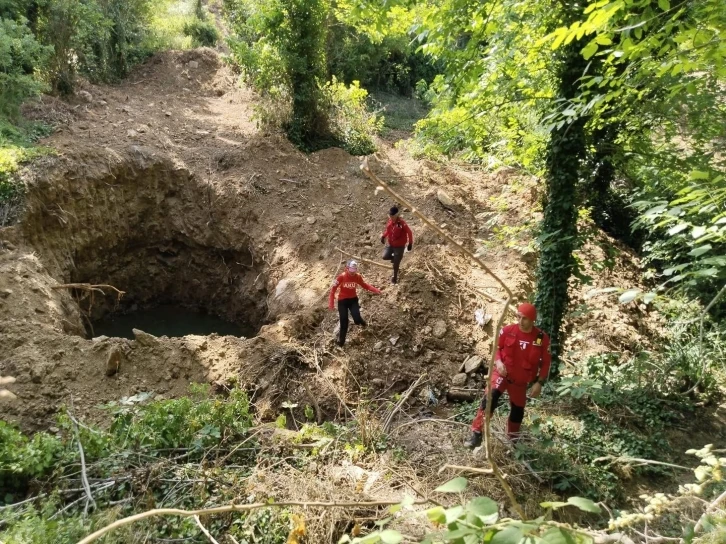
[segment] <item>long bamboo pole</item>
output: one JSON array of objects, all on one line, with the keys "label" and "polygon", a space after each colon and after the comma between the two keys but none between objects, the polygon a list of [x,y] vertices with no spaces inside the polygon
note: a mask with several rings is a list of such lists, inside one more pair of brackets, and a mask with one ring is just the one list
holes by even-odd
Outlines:
[{"label": "long bamboo pole", "polygon": [[486,381],[486,398],[484,438],[487,458],[491,465],[492,471],[499,481],[508,497],[514,509],[522,520],[526,518],[524,511],[518,502],[511,487],[506,480],[504,475],[499,468],[491,452],[490,423],[490,415],[492,401],[491,388],[491,375],[498,347],[498,332],[501,328],[509,305],[515,297],[504,281],[500,278],[479,258],[440,228],[406,199],[392,189],[371,170],[368,164],[368,157],[365,157],[360,167],[364,174],[379,187],[394,198],[400,204],[405,206],[428,226],[449,242],[454,247],[467,256],[500,284],[507,294],[507,298],[497,323],[493,341],[489,367],[490,373]]}]

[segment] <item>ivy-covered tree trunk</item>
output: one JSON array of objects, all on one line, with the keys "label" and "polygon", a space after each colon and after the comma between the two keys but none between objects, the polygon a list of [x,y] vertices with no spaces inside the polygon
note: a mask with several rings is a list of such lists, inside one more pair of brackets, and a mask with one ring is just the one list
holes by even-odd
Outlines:
[{"label": "ivy-covered tree trunk", "polygon": [[[578,190],[581,162],[585,155],[586,145],[584,130],[585,119],[581,118],[553,130],[547,148],[547,167],[545,204],[542,228],[543,242],[537,274],[537,290],[535,304],[538,310],[538,323],[551,337],[552,366],[550,375],[557,375],[560,351],[561,325],[569,304],[568,283],[575,266],[573,254],[577,242]],[[581,53],[582,43],[573,41],[562,49],[558,70],[558,96],[563,99],[574,99],[579,93],[579,80],[585,71],[586,63]]]},{"label": "ivy-covered tree trunk", "polygon": [[323,107],[320,87],[320,83],[326,80],[326,60],[325,51],[329,5],[328,0],[282,0],[285,17],[285,27],[283,41],[284,58],[290,78],[293,96],[293,119],[287,128],[288,136],[293,142],[305,149],[311,150],[315,148],[315,142],[327,137],[327,117]]}]

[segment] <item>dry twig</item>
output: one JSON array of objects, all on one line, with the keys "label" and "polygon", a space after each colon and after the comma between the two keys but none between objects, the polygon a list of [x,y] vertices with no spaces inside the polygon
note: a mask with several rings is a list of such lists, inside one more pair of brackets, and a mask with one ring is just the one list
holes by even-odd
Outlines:
[{"label": "dry twig", "polygon": [[408,389],[401,397],[399,401],[392,410],[383,425],[382,430],[383,433],[387,433],[389,428],[396,413],[401,409],[402,405],[406,402],[413,392],[419,385],[422,380],[426,377],[426,374],[422,374]]},{"label": "dry twig", "polygon": [[219,544],[219,543],[209,532],[202,524],[198,515],[194,515],[193,518],[197,525],[205,536],[207,537],[212,544]]},{"label": "dry twig", "polygon": [[439,472],[440,472],[446,469],[451,469],[456,470],[462,472],[468,472],[480,474],[493,474],[494,471],[490,468],[488,469],[473,467],[445,464],[447,465],[442,466]]},{"label": "dry twig", "polygon": [[345,251],[337,247],[334,249],[338,251],[342,254],[346,255],[358,261],[388,269],[392,269],[392,266],[374,261],[364,258],[355,255]]}]

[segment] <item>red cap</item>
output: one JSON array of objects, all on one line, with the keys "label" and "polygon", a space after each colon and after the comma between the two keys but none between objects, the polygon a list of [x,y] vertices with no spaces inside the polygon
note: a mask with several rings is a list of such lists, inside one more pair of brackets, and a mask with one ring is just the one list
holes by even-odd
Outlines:
[{"label": "red cap", "polygon": [[523,303],[518,306],[517,311],[521,314],[526,317],[533,322],[536,321],[537,312],[535,306],[529,303]]}]

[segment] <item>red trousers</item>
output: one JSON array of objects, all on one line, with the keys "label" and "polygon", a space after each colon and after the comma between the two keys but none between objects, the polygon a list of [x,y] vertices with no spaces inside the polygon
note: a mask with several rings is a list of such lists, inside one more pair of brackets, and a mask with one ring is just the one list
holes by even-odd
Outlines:
[{"label": "red trousers", "polygon": [[[524,408],[526,404],[527,397],[526,396],[528,384],[517,384],[509,382],[508,379],[501,376],[495,370],[492,374],[492,381],[491,385],[492,395],[492,399],[490,415],[496,408],[503,393],[508,391],[510,402],[510,412],[507,424],[507,433],[510,438],[515,438],[518,436],[524,414]],[[484,421],[484,412],[487,400],[485,395],[472,423],[472,431],[481,433]]]}]

